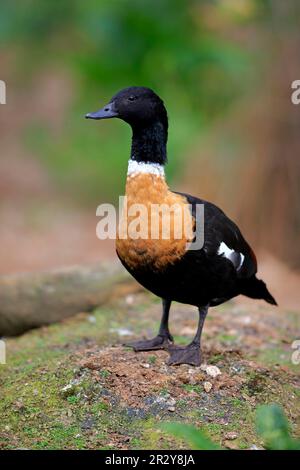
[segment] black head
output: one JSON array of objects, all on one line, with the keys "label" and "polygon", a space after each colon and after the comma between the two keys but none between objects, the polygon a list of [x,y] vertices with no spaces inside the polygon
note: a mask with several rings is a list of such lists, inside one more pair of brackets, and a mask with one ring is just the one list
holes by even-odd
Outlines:
[{"label": "black head", "polygon": [[133,132],[132,159],[144,161],[155,161],[166,162],[166,153],[165,146],[167,141],[168,127],[168,116],[163,102],[158,95],[148,88],[144,87],[130,87],[122,90],[112,97],[108,104],[98,111],[85,115],[89,119],[103,119],[118,118],[128,123],[132,128]]},{"label": "black head", "polygon": [[163,102],[153,90],[145,87],[129,87],[120,91],[115,95],[112,98],[109,103],[100,110],[96,112],[87,114],[85,118],[92,119],[106,119],[116,117],[121,119],[128,123],[133,127],[138,126],[146,126],[154,122],[161,122],[166,129],[168,128],[168,122],[167,113]]}]

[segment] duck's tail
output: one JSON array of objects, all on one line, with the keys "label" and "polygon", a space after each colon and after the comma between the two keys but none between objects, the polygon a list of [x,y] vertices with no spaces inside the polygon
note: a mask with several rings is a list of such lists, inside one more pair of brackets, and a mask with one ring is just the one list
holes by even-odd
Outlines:
[{"label": "duck's tail", "polygon": [[273,305],[278,305],[274,297],[270,294],[264,281],[257,279],[255,275],[250,278],[246,279],[241,279],[240,282],[241,293],[246,296],[257,299],[262,299],[269,303]]}]

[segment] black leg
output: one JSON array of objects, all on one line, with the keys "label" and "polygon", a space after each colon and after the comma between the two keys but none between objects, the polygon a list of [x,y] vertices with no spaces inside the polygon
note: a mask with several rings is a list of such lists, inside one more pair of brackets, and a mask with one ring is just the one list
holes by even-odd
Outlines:
[{"label": "black leg", "polygon": [[161,321],[158,335],[167,337],[172,343],[173,339],[173,338],[170,333],[168,324],[169,320],[169,314],[171,305],[171,301],[166,299],[162,299],[163,312]]},{"label": "black leg", "polygon": [[191,364],[189,365],[199,366],[201,363],[201,350],[200,346],[201,342],[201,336],[204,323],[208,310],[208,305],[204,307],[199,307],[199,319],[197,331],[195,336],[193,340],[189,345],[184,347],[169,346],[170,357],[167,365]]},{"label": "black leg", "polygon": [[146,351],[163,349],[167,349],[173,341],[173,337],[171,335],[169,331],[168,323],[170,307],[171,305],[171,301],[166,299],[162,299],[163,313],[159,330],[158,334],[155,338],[147,340],[143,340],[135,341],[125,345],[131,347],[136,351]]}]

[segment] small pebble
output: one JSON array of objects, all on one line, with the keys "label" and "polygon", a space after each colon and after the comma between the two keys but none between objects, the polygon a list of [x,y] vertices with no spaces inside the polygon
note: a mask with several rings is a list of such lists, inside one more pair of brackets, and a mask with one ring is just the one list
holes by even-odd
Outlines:
[{"label": "small pebble", "polygon": [[205,368],[201,369],[203,370],[207,373],[206,374],[214,378],[221,374],[221,373],[220,369],[216,366],[212,365],[206,365]]},{"label": "small pebble", "polygon": [[175,412],[175,407],[174,406],[170,406],[169,408],[168,406],[168,411],[173,412]]},{"label": "small pebble", "polygon": [[172,397],[170,397],[167,402],[167,404],[169,407],[173,407],[176,403],[176,400]]},{"label": "small pebble", "polygon": [[115,333],[119,335],[121,337],[130,336],[134,333],[132,331],[126,328],[111,328],[108,330],[112,333]]},{"label": "small pebble", "polygon": [[233,442],[229,440],[225,440],[224,443],[225,447],[229,449],[234,450],[238,449],[238,447],[237,443]]},{"label": "small pebble", "polygon": [[235,440],[238,436],[239,435],[235,432],[227,432],[224,436],[226,440]]},{"label": "small pebble", "polygon": [[205,381],[203,387],[204,385],[204,390],[208,393],[211,391],[212,387],[212,383],[207,381]]},{"label": "small pebble", "polygon": [[150,368],[150,364],[148,363],[141,363],[141,365],[140,363],[141,367],[148,369]]},{"label": "small pebble", "polygon": [[125,301],[127,304],[128,305],[132,305],[134,302],[134,297],[131,295],[127,295],[125,299]]},{"label": "small pebble", "polygon": [[68,384],[61,389],[61,394],[65,397],[67,397],[73,395],[75,389],[74,384]]}]

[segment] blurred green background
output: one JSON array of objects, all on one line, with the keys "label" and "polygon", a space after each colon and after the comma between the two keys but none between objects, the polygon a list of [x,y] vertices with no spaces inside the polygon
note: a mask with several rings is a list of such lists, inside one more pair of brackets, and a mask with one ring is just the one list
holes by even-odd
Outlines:
[{"label": "blurred green background", "polygon": [[105,103],[118,90],[126,86],[139,85],[152,87],[165,100],[171,118],[170,135],[170,172],[173,177],[184,164],[184,153],[192,148],[195,137],[219,115],[226,112],[231,103],[245,91],[245,82],[255,78],[251,64],[251,52],[229,37],[224,37],[224,31],[211,31],[210,20],[222,21],[224,26],[233,23],[243,24],[264,13],[258,2],[211,2],[172,0],[152,1],[148,0],[76,1],[63,0],[59,2],[26,0],[22,2],[6,1],[2,7],[0,30],[3,46],[14,44],[16,54],[14,75],[22,87],[32,80],[40,70],[47,67],[49,74],[59,70],[67,75],[72,89],[72,96],[58,138],[54,139],[47,123],[31,117],[25,130],[28,145],[40,154],[53,176],[62,185],[73,183],[81,192],[77,194],[79,201],[99,194],[99,186],[103,196],[114,198],[122,191],[130,140],[130,132],[123,123],[110,122],[103,125],[86,123],[82,119],[85,113]]},{"label": "blurred green background", "polygon": [[[0,16],[0,78],[7,83],[7,104],[0,107],[0,137],[2,142],[0,172],[1,215],[3,223],[2,244],[2,272],[33,269],[73,262],[90,261],[103,250],[95,239],[95,209],[100,202],[115,202],[123,192],[130,147],[130,128],[121,121],[96,122],[86,121],[84,115],[106,103],[114,93],[125,86],[140,85],[152,87],[165,101],[170,119],[168,178],[171,186],[191,192],[217,203],[239,223],[251,243],[293,267],[300,266],[299,230],[300,224],[299,195],[299,108],[291,104],[291,82],[300,77],[299,32],[299,3],[295,0],[129,0],[61,0],[57,2],[46,0],[2,0]],[[105,248],[105,254],[113,252]]]}]

